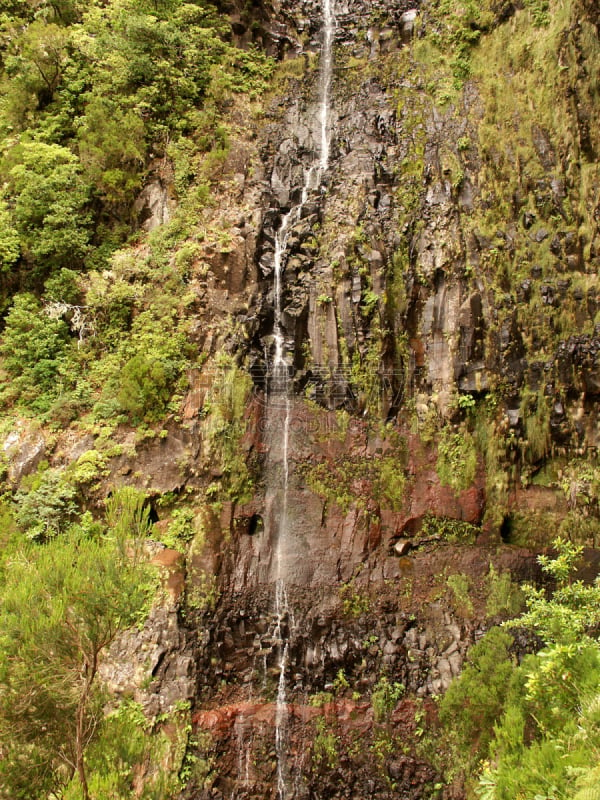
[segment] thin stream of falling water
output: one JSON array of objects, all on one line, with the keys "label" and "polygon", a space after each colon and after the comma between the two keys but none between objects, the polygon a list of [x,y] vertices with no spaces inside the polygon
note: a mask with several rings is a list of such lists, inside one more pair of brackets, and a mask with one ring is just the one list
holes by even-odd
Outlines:
[{"label": "thin stream of falling water", "polygon": [[322,46],[320,80],[321,95],[320,100],[320,120],[321,124],[320,143],[320,170],[322,174],[328,169],[330,153],[330,94],[333,66],[333,41],[336,23],[334,13],[334,0],[323,0],[324,41]]},{"label": "thin stream of falling water", "polygon": [[287,784],[287,761],[286,757],[287,743],[287,720],[288,714],[286,690],[286,672],[289,648],[289,641],[285,641],[282,626],[284,616],[288,609],[287,597],[283,581],[278,579],[276,589],[276,602],[277,624],[276,635],[280,651],[279,678],[276,705],[275,732],[276,757],[277,761],[277,792],[279,800],[285,800]]},{"label": "thin stream of falling water", "polygon": [[250,785],[250,768],[252,745],[252,740],[251,725],[247,726],[245,715],[241,712],[235,722],[234,727],[234,733],[237,745],[237,780],[231,795],[230,800],[237,800],[239,795],[240,785],[245,789]]},{"label": "thin stream of falling water", "polygon": [[275,346],[272,388],[274,394],[285,401],[282,440],[282,491],[281,508],[277,528],[275,575],[276,583],[275,611],[276,619],[275,639],[279,650],[279,676],[276,709],[275,728],[277,767],[277,800],[288,800],[287,777],[288,713],[286,687],[286,675],[289,653],[289,631],[294,627],[288,602],[285,581],[284,559],[288,522],[289,438],[291,406],[290,393],[290,381],[285,351],[285,341],[282,320],[282,287],[285,268],[288,236],[290,229],[301,217],[302,211],[311,191],[322,189],[323,177],[329,166],[330,152],[330,94],[333,64],[333,43],[335,28],[334,0],[323,0],[323,39],[321,55],[319,94],[319,159],[305,172],[300,203],[293,207],[282,217],[280,226],[275,238],[274,270],[275,274],[274,290],[275,300],[273,333]]}]

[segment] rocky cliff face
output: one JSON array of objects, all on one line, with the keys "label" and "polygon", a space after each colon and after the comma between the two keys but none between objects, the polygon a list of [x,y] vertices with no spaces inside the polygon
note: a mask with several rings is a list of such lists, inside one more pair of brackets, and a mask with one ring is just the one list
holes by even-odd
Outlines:
[{"label": "rocky cliff face", "polygon": [[[242,135],[223,187],[230,245],[206,253],[210,272],[199,279],[198,332],[208,353],[225,347],[253,380],[235,445],[254,482],[252,495],[206,504],[199,533],[187,558],[187,617],[163,642],[148,634],[157,663],[182,697],[193,696],[200,766],[182,797],[217,798],[422,798],[443,796],[431,753],[419,745],[423,729],[435,719],[435,698],[460,671],[467,648],[494,620],[511,612],[510,598],[494,603],[498,576],[536,580],[534,549],[546,546],[561,523],[593,545],[598,529],[593,491],[595,462],[583,460],[598,446],[597,397],[600,390],[597,271],[599,252],[597,78],[585,56],[599,53],[595,4],[570,4],[570,18],[546,20],[540,30],[521,3],[492,3],[471,20],[442,13],[438,3],[337,1],[331,109],[331,158],[324,185],[310,192],[288,237],[283,282],[283,334],[295,392],[288,402],[268,400],[273,351],[275,239],[284,214],[300,201],[305,176],[318,150],[321,8],[318,2],[280,2],[227,7],[239,46],[257,43],[282,60],[280,80],[273,89],[256,137]],[[212,492],[211,486],[231,479],[232,463],[213,464],[201,410],[215,378],[207,369],[185,405],[185,426],[137,456],[156,491]],[[284,795],[277,785],[282,766],[274,731],[281,723],[281,679],[285,681],[286,750]],[[288,427],[285,543],[280,543],[282,430]],[[288,596],[284,617],[275,607],[275,582],[282,569]],[[151,466],[171,452],[169,471]],[[137,686],[135,676],[125,676],[118,687]]]}]

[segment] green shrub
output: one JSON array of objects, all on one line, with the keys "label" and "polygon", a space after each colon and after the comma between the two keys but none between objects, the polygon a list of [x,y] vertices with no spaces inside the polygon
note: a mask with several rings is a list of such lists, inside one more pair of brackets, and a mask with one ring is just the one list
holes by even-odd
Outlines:
[{"label": "green shrub", "polygon": [[440,709],[440,718],[445,727],[453,731],[460,748],[463,754],[473,753],[474,747],[476,756],[485,757],[493,737],[493,726],[502,713],[514,671],[514,665],[509,653],[509,648],[513,641],[511,635],[499,628],[492,628],[481,641],[469,650],[467,662],[459,678],[451,684],[441,702]]},{"label": "green shrub", "polygon": [[15,495],[15,518],[18,524],[25,532],[28,538],[40,542],[47,541],[65,530],[74,519],[77,509],[75,502],[76,490],[70,483],[65,480],[65,474],[57,469],[50,469],[40,474],[35,480],[33,488],[28,491],[20,490]]},{"label": "green shrub", "polygon": [[149,359],[145,355],[139,354],[129,360],[124,366],[121,374],[118,400],[123,410],[130,415],[134,423],[157,420],[164,415],[171,393],[174,376],[174,370],[169,363],[159,360]]},{"label": "green shrub", "polygon": [[371,698],[375,719],[378,722],[383,722],[394,709],[404,693],[405,689],[404,685],[398,682],[390,683],[387,676],[383,675],[379,680],[373,690]]},{"label": "green shrub", "polygon": [[[126,698],[116,708],[105,715],[100,724],[96,740],[92,742],[86,755],[86,762],[88,766],[88,784],[91,797],[95,800],[112,797],[127,800],[134,798],[135,775],[149,763],[164,762],[171,748],[169,740],[163,731],[153,732],[150,721],[146,717],[140,704]],[[147,798],[171,797],[176,788],[175,781],[177,777],[162,769],[146,776],[144,794]],[[82,800],[80,781],[74,780],[69,785],[63,796],[65,800]]]},{"label": "green shrub", "polygon": [[93,449],[82,454],[76,462],[70,466],[67,470],[68,477],[70,482],[77,486],[82,486],[98,480],[109,473],[107,469],[106,460],[102,453]]},{"label": "green shrub", "polygon": [[28,142],[16,145],[6,158],[10,191],[14,192],[14,223],[21,240],[21,246],[28,258],[32,259],[41,275],[51,269],[76,263],[82,263],[88,247],[90,218],[86,210],[90,188],[81,177],[82,169],[78,158],[68,149],[57,144],[48,144],[40,142]]},{"label": "green shrub", "polygon": [[519,585],[513,581],[509,571],[498,573],[492,564],[490,564],[489,570],[486,580],[487,587],[486,608],[486,615],[489,617],[496,617],[501,615],[513,616],[523,609],[524,597]]},{"label": "green shrub", "polygon": [[70,304],[76,304],[80,301],[81,295],[80,278],[79,273],[71,269],[66,268],[62,268],[45,280],[44,293],[46,299],[56,302]]},{"label": "green shrub", "polygon": [[457,612],[463,616],[467,617],[473,614],[473,604],[470,596],[471,584],[469,577],[463,573],[456,573],[448,576],[447,580],[447,584],[453,595],[453,604]]},{"label": "green shrub", "polygon": [[0,651],[0,781],[4,798],[41,798],[63,796],[63,791],[72,776],[84,799],[97,800],[84,792],[89,766],[86,752],[106,720],[106,696],[98,679],[98,664],[119,631],[145,619],[156,589],[155,577],[132,540],[118,540],[115,531],[111,537],[89,536],[86,531],[72,530],[41,545],[27,543],[15,554],[1,590],[0,617],[2,644]]},{"label": "green shrub", "polygon": [[3,199],[0,198],[0,272],[8,272],[19,258],[20,254],[20,242],[19,235],[14,225],[6,203]]},{"label": "green shrub", "polygon": [[0,345],[0,352],[3,367],[12,379],[9,385],[3,387],[0,397],[4,403],[16,401],[35,412],[42,413],[48,410],[61,388],[61,371],[65,364],[69,335],[67,325],[61,319],[52,319],[45,314],[37,300],[30,294],[20,294],[15,297],[6,319],[5,328]]},{"label": "green shrub", "polygon": [[598,698],[600,679],[600,646],[596,635],[600,626],[600,588],[573,581],[572,574],[581,556],[581,548],[561,539],[553,542],[557,554],[538,558],[543,570],[556,581],[557,587],[551,597],[535,587],[525,587],[527,612],[503,626],[529,630],[543,641],[545,646],[534,655],[526,655],[518,665],[509,657],[510,639],[502,629],[492,628],[470,652],[468,662],[461,675],[449,688],[441,703],[440,718],[456,746],[453,769],[462,768],[469,780],[479,780],[477,795],[484,800],[513,800],[517,798],[562,798],[585,797],[589,787],[593,786],[600,750],[600,702]]},{"label": "green shrub", "polygon": [[339,763],[338,742],[338,738],[334,731],[329,728],[324,717],[319,717],[316,723],[316,734],[313,743],[312,755],[314,764],[318,766],[323,766],[331,770],[335,769]]},{"label": "green shrub", "polygon": [[116,538],[127,539],[135,538],[141,542],[148,534],[150,527],[149,515],[150,510],[146,503],[146,497],[143,491],[131,486],[124,486],[115,490],[106,500],[106,519]]}]

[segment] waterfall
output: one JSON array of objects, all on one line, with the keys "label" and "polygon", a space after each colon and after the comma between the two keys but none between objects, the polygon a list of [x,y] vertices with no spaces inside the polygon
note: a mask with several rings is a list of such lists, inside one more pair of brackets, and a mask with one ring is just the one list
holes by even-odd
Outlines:
[{"label": "waterfall", "polygon": [[322,188],[323,177],[329,167],[330,151],[330,95],[333,67],[333,43],[336,23],[334,9],[334,0],[323,0],[323,37],[319,81],[319,159],[305,172],[301,199],[300,203],[293,207],[283,216],[275,238],[274,267],[275,280],[274,293],[274,334],[275,350],[273,365],[273,388],[276,393],[287,393],[288,365],[284,352],[285,344],[282,321],[282,285],[286,262],[287,244],[290,227],[299,220],[310,191]]},{"label": "waterfall", "polygon": [[279,578],[276,585],[276,604],[277,626],[275,635],[278,642],[280,654],[278,689],[276,703],[275,730],[275,737],[277,768],[277,794],[278,800],[286,800],[287,794],[287,718],[288,714],[286,690],[286,672],[289,649],[289,642],[283,631],[284,618],[288,611],[287,595],[284,582]]},{"label": "waterfall", "polygon": [[331,125],[330,98],[333,64],[333,45],[335,26],[334,0],[323,0],[322,16],[323,22],[319,83],[318,154],[313,164],[305,171],[300,202],[283,215],[275,240],[274,269],[274,355],[270,393],[284,402],[275,403],[270,399],[271,407],[276,406],[283,411],[281,442],[282,475],[281,480],[281,504],[276,527],[275,558],[275,609],[276,625],[274,635],[279,654],[279,676],[275,720],[275,739],[277,763],[277,800],[289,800],[287,759],[288,737],[288,711],[286,677],[289,655],[289,636],[294,624],[287,597],[285,564],[284,563],[288,524],[289,449],[291,402],[290,364],[286,355],[282,302],[283,282],[287,257],[287,241],[292,226],[301,218],[303,207],[312,191],[322,190],[324,176],[329,166]]},{"label": "waterfall", "polygon": [[243,787],[242,791],[250,786],[250,767],[252,743],[251,735],[248,734],[245,715],[243,710],[237,718],[234,724],[234,735],[237,745],[237,780],[231,795],[230,800],[237,800],[239,793],[239,784]]},{"label": "waterfall", "polygon": [[333,41],[335,29],[334,0],[323,0],[323,42],[321,56],[320,83],[320,158],[319,165],[321,173],[325,173],[329,166],[330,146],[330,93],[333,63]]}]

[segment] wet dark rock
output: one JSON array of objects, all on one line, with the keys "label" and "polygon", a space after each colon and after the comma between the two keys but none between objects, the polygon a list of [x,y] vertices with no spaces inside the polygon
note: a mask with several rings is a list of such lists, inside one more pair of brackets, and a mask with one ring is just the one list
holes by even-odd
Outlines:
[{"label": "wet dark rock", "polygon": [[176,606],[159,605],[153,608],[142,629],[133,628],[120,634],[111,646],[99,668],[99,676],[104,686],[117,696],[132,697],[143,706],[147,714],[153,716],[172,709],[176,703],[190,700],[195,696],[196,680],[194,651],[195,636],[180,626]]},{"label": "wet dark rock", "polygon": [[550,235],[547,229],[543,228],[539,228],[533,235],[532,238],[536,243],[540,243],[544,241]]},{"label": "wet dark rock", "polygon": [[524,212],[522,219],[522,223],[525,230],[529,230],[536,222],[536,215],[531,212]]},{"label": "wet dark rock", "polygon": [[544,169],[549,170],[555,165],[556,157],[551,142],[549,133],[539,126],[535,125],[532,128],[532,141],[537,154]]},{"label": "wet dark rock", "polygon": [[274,267],[274,255],[273,251],[265,251],[260,258],[259,262],[259,266],[263,277],[269,277],[273,273]]},{"label": "wet dark rock", "polygon": [[570,231],[565,234],[564,239],[564,244],[565,252],[569,255],[574,255],[578,254],[580,247],[579,239],[576,233]]},{"label": "wet dark rock", "polygon": [[552,240],[550,244],[550,250],[554,255],[558,257],[562,255],[563,250],[561,240],[559,236],[555,235]]},{"label": "wet dark rock", "polygon": [[530,301],[531,297],[532,284],[531,280],[527,279],[520,284],[517,295],[519,302],[523,302],[527,303]]},{"label": "wet dark rock", "polygon": [[405,42],[410,41],[415,31],[415,26],[418,14],[418,8],[413,8],[403,13],[400,18],[400,24],[402,33],[402,37]]},{"label": "wet dark rock", "polygon": [[548,284],[544,284],[540,286],[540,293],[542,301],[545,305],[552,306],[555,304],[555,291],[554,287]]}]

